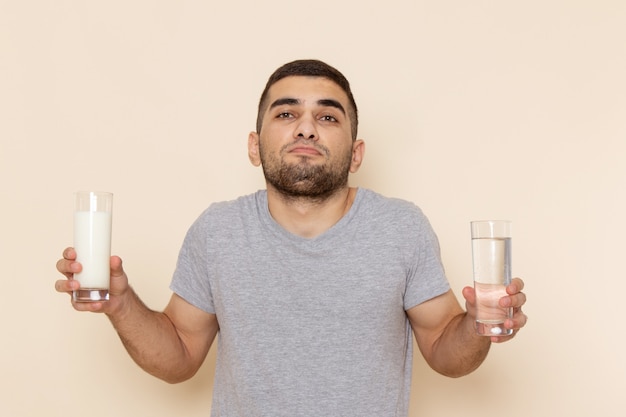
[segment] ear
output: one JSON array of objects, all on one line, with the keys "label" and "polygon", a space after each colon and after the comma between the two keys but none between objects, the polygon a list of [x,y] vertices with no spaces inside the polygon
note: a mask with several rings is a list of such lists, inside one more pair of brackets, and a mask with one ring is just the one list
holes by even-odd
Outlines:
[{"label": "ear", "polygon": [[254,132],[250,132],[248,139],[248,156],[251,163],[256,167],[260,166],[261,163],[259,151],[259,137],[258,133]]},{"label": "ear", "polygon": [[356,173],[360,167],[363,160],[364,155],[365,151],[365,144],[363,140],[358,139],[353,142],[352,157],[350,168],[350,173]]}]

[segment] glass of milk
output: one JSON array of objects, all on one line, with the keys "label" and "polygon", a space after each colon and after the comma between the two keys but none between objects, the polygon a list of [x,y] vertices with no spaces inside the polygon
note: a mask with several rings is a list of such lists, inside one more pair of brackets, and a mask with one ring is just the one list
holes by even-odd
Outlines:
[{"label": "glass of milk", "polygon": [[503,336],[512,334],[512,329],[505,329],[504,324],[505,319],[512,317],[512,309],[499,307],[499,301],[502,297],[507,296],[506,287],[511,283],[511,222],[499,220],[471,221],[472,252],[474,284],[477,306],[476,330],[479,335],[490,336]]},{"label": "glass of milk", "polygon": [[110,264],[112,221],[112,210],[113,194],[106,192],[84,191],[75,193],[74,230],[74,246],[77,256],[76,260],[83,266],[81,272],[74,274],[74,279],[80,282],[80,289],[73,291],[73,300],[79,302],[88,302],[105,301],[109,299]]}]

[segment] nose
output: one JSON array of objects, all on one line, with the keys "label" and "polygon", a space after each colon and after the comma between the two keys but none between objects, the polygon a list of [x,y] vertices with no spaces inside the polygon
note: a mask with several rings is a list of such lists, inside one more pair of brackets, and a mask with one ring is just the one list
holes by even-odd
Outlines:
[{"label": "nose", "polygon": [[314,141],[318,140],[318,136],[315,125],[313,121],[310,117],[303,117],[298,124],[295,131],[294,130],[294,135],[296,139],[302,139]]}]

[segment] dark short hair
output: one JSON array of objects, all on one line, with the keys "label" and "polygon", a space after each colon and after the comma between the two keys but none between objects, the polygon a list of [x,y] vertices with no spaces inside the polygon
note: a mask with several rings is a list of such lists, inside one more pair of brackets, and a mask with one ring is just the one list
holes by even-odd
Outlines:
[{"label": "dark short hair", "polygon": [[342,73],[333,67],[319,60],[297,60],[286,64],[277,69],[269,78],[259,101],[256,127],[257,133],[260,133],[262,126],[263,116],[268,105],[268,93],[271,86],[280,80],[287,77],[293,76],[323,77],[337,84],[347,95],[349,102],[348,114],[351,124],[352,139],[355,140],[357,136],[358,124],[358,110],[348,81]]}]

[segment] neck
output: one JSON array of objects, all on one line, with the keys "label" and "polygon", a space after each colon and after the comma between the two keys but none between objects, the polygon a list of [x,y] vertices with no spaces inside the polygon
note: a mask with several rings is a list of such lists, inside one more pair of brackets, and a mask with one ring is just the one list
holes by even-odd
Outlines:
[{"label": "neck", "polygon": [[323,198],[286,196],[269,185],[267,189],[269,211],[275,221],[289,232],[304,238],[313,238],[324,233],[340,220],[349,210],[354,200],[357,189],[346,186]]}]

